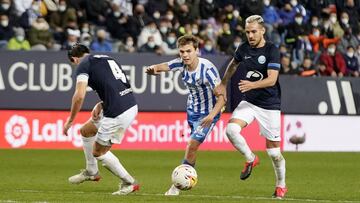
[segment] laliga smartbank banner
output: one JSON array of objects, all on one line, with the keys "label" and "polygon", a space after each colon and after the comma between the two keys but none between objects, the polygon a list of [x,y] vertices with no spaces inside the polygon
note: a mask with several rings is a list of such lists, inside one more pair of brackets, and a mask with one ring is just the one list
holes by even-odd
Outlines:
[{"label": "laliga smartbank banner", "polygon": [[[0,110],[1,117],[0,118],[0,148],[16,148],[39,149],[67,149],[82,148],[82,142],[79,130],[82,124],[89,119],[90,112],[80,112],[77,117],[72,128],[70,128],[68,136],[63,135],[63,125],[69,113],[65,111],[20,111]],[[112,146],[115,149],[133,149],[156,150],[184,150],[189,137],[190,130],[187,124],[185,112],[164,112],[160,113],[150,112],[140,112],[133,124],[129,127],[121,144]],[[226,136],[225,131],[227,122],[230,118],[230,114],[223,114],[221,119],[214,128],[212,132],[201,147],[201,150],[234,150]],[[259,134],[259,130],[258,126],[255,122],[241,132],[247,140],[251,148],[255,150],[265,150],[265,140]]]}]

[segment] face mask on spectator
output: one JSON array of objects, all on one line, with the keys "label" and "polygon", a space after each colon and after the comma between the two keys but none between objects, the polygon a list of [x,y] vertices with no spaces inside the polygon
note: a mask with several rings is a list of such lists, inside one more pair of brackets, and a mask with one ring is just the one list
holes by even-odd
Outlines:
[{"label": "face mask on spectator", "polygon": [[177,0],[177,3],[180,5],[184,4],[186,1],[187,0]]},{"label": "face mask on spectator", "polygon": [[174,37],[168,37],[167,40],[170,44],[174,44],[176,40],[176,38]]},{"label": "face mask on spectator", "polygon": [[174,17],[173,15],[168,15],[166,16],[168,20],[172,21]]},{"label": "face mask on spectator", "polygon": [[238,18],[240,14],[238,10],[234,10],[233,13],[234,18]]},{"label": "face mask on spectator", "polygon": [[154,48],[155,46],[155,42],[151,41],[152,42],[148,42],[147,44],[150,48]]},{"label": "face mask on spectator", "polygon": [[158,11],[154,12],[153,16],[155,19],[159,19],[160,17],[160,13],[161,12]]},{"label": "face mask on spectator", "polygon": [[208,28],[207,31],[208,34],[211,35],[213,34],[214,30],[212,28]]},{"label": "face mask on spectator", "polygon": [[1,6],[4,10],[8,10],[10,6],[10,4],[4,3],[2,4],[1,5]]},{"label": "face mask on spectator", "polygon": [[213,0],[206,0],[206,2],[210,4],[213,3]]},{"label": "face mask on spectator", "polygon": [[348,18],[342,18],[341,21],[343,24],[348,24],[349,20]]},{"label": "face mask on spectator", "polygon": [[150,27],[149,30],[151,33],[155,33],[156,32],[156,28],[152,27]]},{"label": "face mask on spectator", "polygon": [[335,52],[335,48],[328,48],[328,51],[332,56]]},{"label": "face mask on spectator", "polygon": [[296,16],[295,21],[298,25],[301,25],[303,20],[303,18],[301,17],[297,17]]},{"label": "face mask on spectator", "polygon": [[121,13],[122,12],[116,11],[115,10],[114,15],[116,18],[120,17]]},{"label": "face mask on spectator", "polygon": [[316,21],[313,21],[311,22],[312,26],[316,27],[320,24],[319,23],[316,19]]},{"label": "face mask on spectator", "polygon": [[211,51],[212,49],[212,45],[207,44],[207,45],[204,46],[205,50],[207,51]]},{"label": "face mask on spectator", "polygon": [[39,9],[39,5],[35,4],[33,4],[32,7],[33,10],[38,11]]},{"label": "face mask on spectator", "polygon": [[2,19],[1,24],[3,27],[7,27],[9,23],[9,21],[7,20],[3,20]]},{"label": "face mask on spectator", "polygon": [[164,26],[160,27],[160,32],[164,34],[166,34],[168,30],[168,28]]},{"label": "face mask on spectator", "polygon": [[90,46],[91,42],[90,40],[85,40],[81,43],[84,45],[88,47]]},{"label": "face mask on spectator", "polygon": [[270,4],[270,0],[264,0],[264,4],[265,6],[269,6]]},{"label": "face mask on spectator", "polygon": [[196,35],[197,33],[198,35],[198,29],[196,28],[192,28],[192,34]]},{"label": "face mask on spectator", "polygon": [[240,44],[240,42],[234,42],[233,46],[234,44],[234,48],[235,46],[237,48]]},{"label": "face mask on spectator", "polygon": [[16,36],[17,41],[21,42],[24,41],[24,36],[20,35],[18,36]]},{"label": "face mask on spectator", "polygon": [[291,0],[290,3],[294,8],[298,3],[297,0]]},{"label": "face mask on spectator", "polygon": [[66,5],[59,5],[59,10],[60,12],[64,12],[66,9]]},{"label": "face mask on spectator", "polygon": [[335,24],[337,21],[337,17],[335,16],[334,16],[330,17],[330,19],[331,23]]},{"label": "face mask on spectator", "polygon": [[320,36],[320,32],[318,31],[314,31],[313,34],[314,36],[319,37]]},{"label": "face mask on spectator", "polygon": [[131,47],[134,45],[134,41],[130,40],[129,39],[126,43],[126,46]]},{"label": "face mask on spectator", "polygon": [[354,52],[350,51],[348,51],[347,54],[348,57],[352,58],[354,56]]}]

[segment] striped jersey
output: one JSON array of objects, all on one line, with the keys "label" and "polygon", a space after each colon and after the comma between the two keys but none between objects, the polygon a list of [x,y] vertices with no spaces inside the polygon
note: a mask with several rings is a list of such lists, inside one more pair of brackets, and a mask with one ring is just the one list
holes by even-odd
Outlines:
[{"label": "striped jersey", "polygon": [[182,62],[181,58],[176,58],[176,59],[169,61],[168,65],[171,71],[182,71],[182,79],[189,92],[187,103],[187,109],[200,114],[209,114],[215,105],[216,103],[216,98],[213,92],[215,86],[221,82],[220,78],[219,73],[217,69],[213,63],[206,59],[200,58],[196,69],[192,71],[188,71],[185,64]]}]

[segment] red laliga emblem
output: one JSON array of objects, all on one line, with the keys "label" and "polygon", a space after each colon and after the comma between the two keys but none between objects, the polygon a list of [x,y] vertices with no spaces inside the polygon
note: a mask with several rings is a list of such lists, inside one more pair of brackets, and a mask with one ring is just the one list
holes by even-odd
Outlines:
[{"label": "red laliga emblem", "polygon": [[24,146],[27,142],[30,135],[30,128],[25,117],[20,116],[16,115],[13,115],[7,122],[5,125],[5,138],[8,143],[14,148],[18,148]]}]

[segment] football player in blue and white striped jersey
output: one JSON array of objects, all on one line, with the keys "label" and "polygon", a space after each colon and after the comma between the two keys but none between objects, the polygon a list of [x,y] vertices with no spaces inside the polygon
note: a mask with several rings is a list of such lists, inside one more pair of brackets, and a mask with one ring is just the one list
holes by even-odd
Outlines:
[{"label": "football player in blue and white striped jersey", "polygon": [[[194,167],[196,160],[196,153],[200,145],[211,131],[220,117],[221,110],[224,106],[226,102],[222,95],[216,98],[213,92],[214,87],[219,84],[221,80],[217,69],[213,63],[206,59],[198,57],[199,49],[199,41],[194,35],[184,35],[178,39],[177,44],[180,57],[165,63],[162,63],[150,66],[146,69],[146,73],[152,75],[157,75],[162,72],[173,71],[181,71],[182,75],[182,79],[189,91],[189,94],[187,104],[187,117],[188,123],[191,128],[191,135],[187,146],[183,163]],[[172,186],[164,195],[179,195],[179,190],[174,186]]]}]

